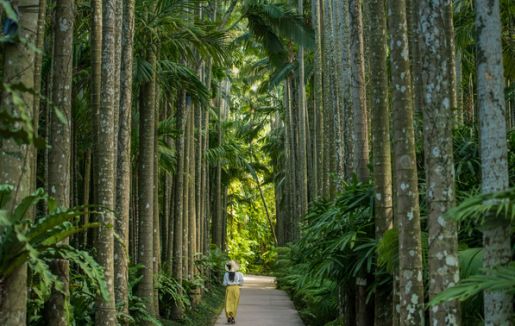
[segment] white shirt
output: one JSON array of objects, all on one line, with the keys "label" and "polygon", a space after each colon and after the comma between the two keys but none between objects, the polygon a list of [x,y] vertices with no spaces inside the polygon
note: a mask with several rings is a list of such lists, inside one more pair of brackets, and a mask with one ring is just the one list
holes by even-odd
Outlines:
[{"label": "white shirt", "polygon": [[243,285],[244,281],[242,273],[238,272],[235,272],[234,281],[230,281],[229,276],[229,272],[226,272],[224,275],[223,285],[225,286],[232,285]]}]

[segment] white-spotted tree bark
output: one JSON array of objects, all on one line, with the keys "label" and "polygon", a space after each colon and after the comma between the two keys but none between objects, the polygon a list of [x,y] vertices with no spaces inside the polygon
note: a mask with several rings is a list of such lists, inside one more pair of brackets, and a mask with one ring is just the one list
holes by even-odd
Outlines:
[{"label": "white-spotted tree bark", "polygon": [[420,217],[418,194],[418,187],[413,120],[413,104],[406,15],[406,0],[388,0],[388,14],[390,37],[391,83],[392,95],[393,160],[394,174],[394,191],[396,204],[395,223],[399,233],[399,269],[400,325],[420,325],[424,323],[424,295]]},{"label": "white-spotted tree bark", "polygon": [[[453,124],[453,97],[452,66],[448,57],[451,51],[454,35],[448,32],[446,16],[450,6],[450,1],[445,0],[435,1],[421,0],[418,5],[419,10],[417,14],[419,21],[417,33],[418,37],[420,64],[422,71],[420,78],[423,90],[424,144],[426,180],[426,190],[428,210],[428,228],[429,296],[431,298],[459,281],[457,224],[453,221],[444,217],[445,212],[454,205],[455,186],[454,181],[453,140],[452,134]],[[460,325],[460,310],[458,301],[452,301],[435,306],[430,309],[430,325]]]},{"label": "white-spotted tree bark", "polygon": [[[476,16],[476,25],[478,37],[477,60],[477,97],[479,112],[482,183],[481,187],[482,193],[490,193],[507,189],[509,185],[507,153],[503,63],[502,59],[501,24],[499,0],[485,1],[476,0],[475,4]],[[484,259],[483,265],[487,270],[511,261],[510,225],[509,221],[498,218],[487,218],[483,231]],[[484,309],[485,325],[508,325],[512,316],[513,303],[511,294],[501,291],[484,291]]]}]

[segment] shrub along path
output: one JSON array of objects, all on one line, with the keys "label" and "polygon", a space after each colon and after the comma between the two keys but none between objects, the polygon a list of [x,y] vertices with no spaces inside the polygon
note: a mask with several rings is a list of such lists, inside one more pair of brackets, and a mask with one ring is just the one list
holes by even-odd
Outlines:
[{"label": "shrub along path", "polygon": [[[275,282],[275,278],[270,277],[247,275],[245,278],[245,283],[241,291],[240,303],[236,320],[236,324],[242,326],[300,326],[304,325],[287,294],[283,291],[276,289]],[[227,320],[225,316],[225,310],[219,317],[215,326],[227,325]]]}]

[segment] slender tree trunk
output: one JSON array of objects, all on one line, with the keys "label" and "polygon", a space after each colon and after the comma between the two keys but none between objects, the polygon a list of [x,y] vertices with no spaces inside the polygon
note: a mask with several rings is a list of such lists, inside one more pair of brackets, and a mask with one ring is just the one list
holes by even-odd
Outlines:
[{"label": "slender tree trunk", "polygon": [[[92,164],[92,156],[91,149],[87,149],[85,153],[84,162],[84,167],[83,190],[83,200],[82,205],[89,205],[90,203],[91,180]],[[89,223],[90,215],[89,209],[85,208],[83,220],[84,225]],[[88,242],[88,232],[84,232],[83,234],[81,246],[86,249]]]},{"label": "slender tree trunk", "polygon": [[152,257],[153,265],[153,274],[152,276],[154,281],[153,292],[153,309],[156,317],[159,317],[159,296],[157,284],[161,266],[161,230],[160,219],[159,196],[159,141],[158,137],[159,117],[159,104],[161,96],[159,87],[156,80],[154,84],[154,106],[154,140],[153,144],[154,148],[153,150],[154,154],[153,169],[153,189],[152,187],[153,195],[153,253]]},{"label": "slender tree trunk", "polygon": [[331,2],[328,0],[321,0],[320,8],[321,18],[321,32],[322,60],[323,106],[323,118],[321,122],[323,123],[323,147],[322,172],[322,192],[324,197],[330,197],[331,193],[331,184],[330,180],[331,168],[332,145],[334,133],[333,132],[333,121],[335,104],[331,93],[334,87],[332,75],[333,69],[331,68],[333,63],[332,52],[333,40],[333,33],[331,21]]},{"label": "slender tree trunk", "polygon": [[[185,160],[184,156],[186,120],[187,116],[185,101],[185,95],[181,94],[178,102],[179,104],[176,114],[176,119],[178,134],[179,136],[176,141],[176,147],[177,163],[174,190],[174,226],[173,228],[174,232],[169,235],[174,238],[173,248],[174,254],[170,257],[173,259],[170,265],[172,267],[171,274],[180,284],[183,279],[182,254],[183,256],[183,235],[182,231],[183,227],[183,206],[184,176]],[[179,303],[175,303],[173,307],[172,318],[177,319],[182,319],[183,313],[183,308]]]},{"label": "slender tree trunk", "polygon": [[[369,159],[368,154],[368,126],[365,78],[365,68],[364,45],[363,26],[360,0],[349,0],[350,46],[351,69],[352,73],[351,85],[352,95],[352,114],[353,124],[354,164],[355,172],[360,181],[365,182],[369,177],[368,166]],[[361,273],[356,280],[356,325],[369,325],[371,321],[370,307],[366,303],[366,293],[367,277],[366,273]]]},{"label": "slender tree trunk", "polygon": [[195,155],[195,123],[194,119],[196,103],[191,108],[189,114],[190,115],[189,122],[189,164],[188,168],[189,172],[188,179],[188,188],[187,192],[188,200],[188,240],[188,262],[189,278],[193,279],[196,273],[195,272],[194,260],[196,251],[196,214],[195,191],[196,169],[195,162],[196,164]]},{"label": "slender tree trunk", "polygon": [[138,262],[143,265],[142,274],[143,277],[138,286],[137,292],[139,297],[143,299],[149,312],[155,315],[153,302],[154,286],[153,259],[154,261],[154,243],[153,239],[154,231],[154,165],[155,155],[154,151],[155,133],[155,116],[156,100],[155,87],[156,77],[155,73],[156,63],[156,57],[152,50],[148,51],[147,56],[154,71],[151,80],[141,85],[140,96],[140,126],[139,135],[140,139],[139,143],[138,178],[140,182],[138,191],[139,195],[139,230],[138,234],[141,241],[138,246]]},{"label": "slender tree trunk", "polygon": [[394,162],[396,211],[395,215],[396,223],[399,227],[399,240],[400,310],[400,325],[420,325],[424,323],[424,312],[423,307],[424,299],[421,237],[415,145],[413,122],[413,111],[412,92],[409,56],[406,15],[406,2],[402,0],[388,0],[388,8],[391,38],[390,37],[392,92],[393,118],[393,150]]},{"label": "slender tree trunk", "polygon": [[[373,155],[373,175],[375,196],[374,200],[375,226],[376,239],[380,240],[385,232],[393,227],[392,176],[390,134],[390,119],[388,94],[387,50],[385,0],[371,0],[366,2],[367,19],[369,23],[370,63],[370,88],[369,98],[371,117],[371,128]],[[392,305],[386,304],[392,301],[392,288],[380,287],[376,290],[375,301],[374,326],[392,325]]]},{"label": "slender tree trunk", "polygon": [[341,30],[342,43],[341,56],[343,70],[342,71],[342,95],[343,101],[341,111],[341,128],[344,134],[343,137],[343,152],[345,153],[344,160],[344,176],[348,179],[353,175],[355,167],[354,162],[355,158],[353,133],[354,128],[353,119],[353,109],[351,92],[352,76],[350,45],[351,41],[350,13],[348,4],[342,3],[335,9],[338,10],[341,23],[339,26]]},{"label": "slender tree trunk", "polygon": [[346,107],[350,106],[350,97],[345,91],[347,71],[349,67],[348,61],[349,57],[348,48],[349,44],[344,44],[348,39],[345,38],[345,28],[346,24],[344,14],[348,9],[347,5],[344,1],[336,0],[332,0],[332,12],[335,37],[335,47],[336,51],[335,60],[335,75],[336,79],[335,83],[338,103],[335,115],[336,139],[336,175],[338,178],[338,183],[337,187],[340,191],[342,183],[345,179],[345,132],[344,128],[345,124],[345,113]]},{"label": "slender tree trunk", "polygon": [[351,88],[352,92],[353,121],[354,127],[353,131],[354,155],[354,165],[358,178],[362,181],[366,180],[369,174],[368,169],[368,163],[369,159],[368,152],[368,126],[365,78],[365,65],[364,50],[363,27],[361,7],[361,0],[349,0],[349,12],[351,31],[350,29],[351,40],[350,47],[352,74]]},{"label": "slender tree trunk", "polygon": [[[478,36],[477,63],[477,98],[479,110],[481,159],[482,173],[482,193],[489,193],[506,190],[509,186],[509,180],[507,154],[504,84],[504,75],[502,57],[500,5],[498,0],[491,1],[475,1],[476,19],[476,25]],[[508,264],[511,260],[511,245],[510,240],[511,228],[509,220],[498,218],[488,217],[483,229],[484,260],[483,265],[488,271],[500,265]],[[484,309],[485,325],[509,325],[512,317],[513,305],[512,296],[505,291],[484,291]]]},{"label": "slender tree trunk", "polygon": [[[298,73],[297,106],[298,131],[299,137],[298,152],[299,169],[297,177],[299,180],[299,207],[300,209],[298,219],[299,224],[302,216],[307,212],[308,206],[308,185],[307,162],[307,110],[305,84],[304,48],[299,45],[298,54],[298,59],[299,69]],[[298,0],[298,9],[297,7],[298,14],[303,16],[304,9],[303,0]],[[275,233],[273,238],[276,238]]]},{"label": "slender tree trunk", "polygon": [[[72,90],[73,56],[74,6],[73,1],[59,0],[56,4],[55,12],[52,72],[52,102],[67,120],[62,122],[53,110],[51,116],[52,123],[48,140],[50,145],[49,156],[48,184],[51,195],[57,199],[59,205],[64,208],[70,207],[71,162],[72,142],[71,128],[72,118]],[[52,325],[68,325],[66,306],[69,299],[69,261],[59,259],[52,262],[52,270],[59,278],[63,285],[63,291],[54,290],[45,307],[44,315],[47,322]]]},{"label": "slender tree trunk", "polygon": [[[439,1],[422,0],[419,4],[419,12],[415,14],[420,18],[418,29],[421,66],[423,73],[421,77],[422,87],[425,91],[423,95],[424,101],[425,168],[426,173],[429,239],[429,295],[430,299],[447,288],[454,285],[459,279],[457,225],[451,220],[444,219],[443,214],[454,205],[454,172],[452,135],[453,121],[453,94],[452,71],[454,66],[447,57],[454,37],[453,33],[441,33],[448,30],[445,17],[449,11],[450,2],[445,0]],[[458,301],[452,301],[430,308],[430,319],[432,325],[460,325],[460,310]]]},{"label": "slender tree trunk", "polygon": [[445,21],[443,24],[448,36],[448,52],[447,54],[450,79],[449,86],[450,101],[452,110],[453,110],[454,126],[461,126],[463,123],[463,108],[458,103],[458,89],[457,66],[457,59],[453,13],[453,1],[448,0],[444,17]]},{"label": "slender tree trunk", "polygon": [[132,113],[132,81],[134,22],[134,0],[123,0],[123,19],[121,42],[120,92],[119,123],[118,133],[117,160],[116,209],[118,216],[115,226],[115,229],[121,240],[115,242],[115,282],[116,304],[121,307],[121,311],[127,314],[129,302],[128,293],[129,235],[129,209],[131,201],[131,137],[132,123],[131,119]]},{"label": "slender tree trunk", "polygon": [[[409,61],[411,71],[412,95],[416,120],[417,122],[423,111],[423,106],[424,102],[423,95],[424,91],[421,78],[422,74],[421,59],[421,55],[419,47],[419,38],[417,34],[417,28],[419,24],[418,9],[420,0],[406,0],[407,29],[409,50]],[[419,128],[415,130],[415,138],[419,137]]]},{"label": "slender tree trunk", "polygon": [[[317,135],[318,127],[317,123],[320,112],[322,103],[322,88],[321,53],[320,30],[320,10],[318,0],[311,0],[311,20],[315,33],[315,47],[313,53],[313,70],[312,89],[310,99],[311,105],[308,104],[309,138],[308,171],[309,183],[308,187],[309,195],[309,201],[315,200],[319,195],[318,175],[319,169],[319,159],[318,155],[319,147],[319,143]],[[284,200],[284,196],[282,196],[281,202]]]},{"label": "slender tree trunk", "polygon": [[[2,140],[0,152],[0,183],[9,184],[15,187],[15,193],[8,206],[10,210],[23,198],[29,194],[32,188],[32,169],[29,161],[32,157],[33,145],[17,145],[13,139]],[[27,293],[26,289],[27,277],[27,268],[25,263],[0,284],[0,324],[7,326],[26,325],[26,315]],[[34,66],[35,54],[33,50],[19,43],[4,45],[3,52],[4,63],[3,74],[3,82],[9,84],[21,83],[31,90],[34,86]],[[13,3],[14,6],[18,5],[18,33],[29,42],[35,43],[38,17],[38,0],[20,0]],[[2,97],[2,109],[16,116],[21,114],[10,98],[5,93]],[[30,119],[33,115],[33,106],[34,98],[32,94],[26,92],[21,95],[26,107],[26,113]]]},{"label": "slender tree trunk", "polygon": [[114,0],[103,0],[102,37],[101,89],[100,108],[98,119],[96,146],[97,173],[95,190],[97,194],[98,204],[106,209],[100,209],[98,220],[102,224],[98,231],[98,235],[96,240],[97,260],[104,269],[104,274],[108,287],[109,299],[105,300],[97,294],[96,317],[96,324],[100,326],[116,325],[116,313],[114,291],[114,239],[113,235],[114,215],[112,211],[114,210],[115,188],[114,182],[115,170],[114,162],[115,158],[115,146],[117,137],[114,126],[115,116],[114,98],[115,94],[114,80],[115,76],[115,35],[114,31],[115,11],[115,5]]},{"label": "slender tree trunk", "polygon": [[[200,104],[195,106],[195,132],[197,141],[195,143],[195,151],[194,155],[195,159],[195,184],[194,188],[195,200],[196,226],[197,231],[195,241],[196,253],[202,253],[202,242],[201,244],[202,232],[202,195],[203,191],[202,186],[202,171],[203,161],[202,150],[205,138],[202,129],[203,129],[202,108]],[[203,80],[203,77],[204,65],[202,64],[199,70]]]},{"label": "slender tree trunk", "polygon": [[190,219],[189,212],[189,199],[191,163],[190,164],[191,142],[190,134],[191,126],[191,119],[190,109],[192,111],[191,100],[186,94],[186,103],[187,111],[185,130],[184,166],[184,188],[182,193],[183,199],[183,226],[182,230],[183,234],[183,246],[182,251],[183,263],[183,275],[185,279],[190,280],[189,259],[189,242],[190,244],[189,226]]},{"label": "slender tree trunk", "polygon": [[[96,128],[100,125],[100,121],[101,89],[101,76],[102,54],[102,30],[103,26],[102,15],[102,0],[91,0],[90,6],[92,11],[90,24],[91,24],[90,42],[91,52],[91,83],[90,87],[91,99],[91,108],[94,118],[93,129],[95,132],[94,137],[95,147],[98,140],[96,139],[97,133]],[[96,177],[98,166],[98,160],[93,160],[94,177]],[[94,202],[98,201],[97,194],[93,192],[93,200]],[[94,180],[95,184],[98,181]],[[96,154],[96,147],[94,151]]]}]

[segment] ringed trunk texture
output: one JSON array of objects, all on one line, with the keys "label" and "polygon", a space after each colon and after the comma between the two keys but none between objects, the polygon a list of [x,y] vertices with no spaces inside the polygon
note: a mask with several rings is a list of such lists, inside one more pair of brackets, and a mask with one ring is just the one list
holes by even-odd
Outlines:
[{"label": "ringed trunk texture", "polygon": [[[139,284],[137,291],[139,297],[143,299],[148,311],[155,315],[153,302],[154,292],[154,273],[153,269],[154,247],[153,237],[154,233],[154,166],[155,118],[156,99],[155,87],[156,75],[154,73],[150,81],[141,86],[140,97],[140,110],[139,151],[138,178],[140,182],[139,187],[139,236],[140,242],[138,248],[138,262],[143,265],[142,274],[143,277]],[[156,56],[151,50],[148,54],[149,61],[155,70],[156,60]]]},{"label": "ringed trunk texture", "polygon": [[114,31],[115,11],[115,5],[114,0],[103,0],[102,35],[101,80],[101,87],[100,108],[97,122],[96,153],[96,190],[98,205],[107,208],[99,212],[98,221],[102,224],[98,230],[96,242],[97,260],[104,269],[104,273],[108,288],[109,298],[105,300],[97,294],[96,311],[96,326],[116,325],[116,313],[114,291],[114,238],[113,234],[114,216],[112,212],[114,208],[115,190],[114,178],[115,174],[115,151],[116,137],[114,125],[115,117],[114,97],[115,93],[115,35]]}]

